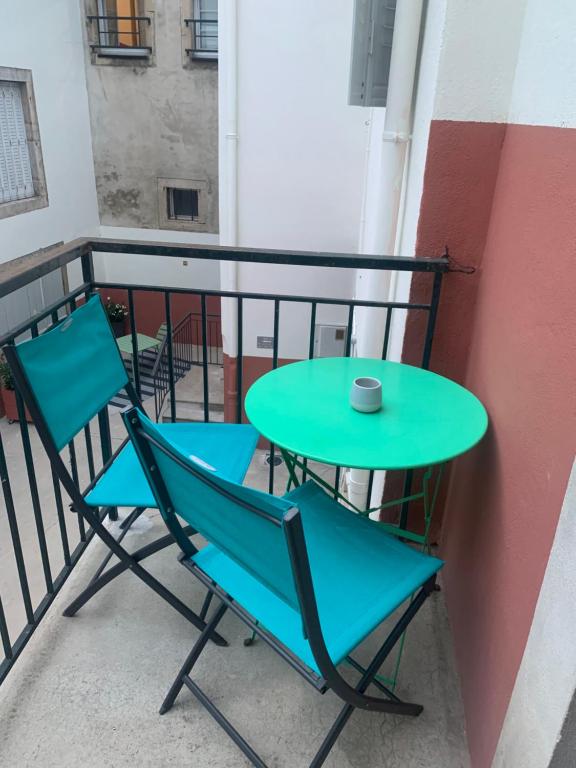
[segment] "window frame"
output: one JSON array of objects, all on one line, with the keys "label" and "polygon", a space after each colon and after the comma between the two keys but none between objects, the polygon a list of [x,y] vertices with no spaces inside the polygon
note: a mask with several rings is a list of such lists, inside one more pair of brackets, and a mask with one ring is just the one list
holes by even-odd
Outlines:
[{"label": "window frame", "polygon": [[[188,231],[206,231],[207,227],[208,193],[208,182],[204,180],[190,179],[158,178],[158,220],[159,228]],[[196,191],[198,196],[198,217],[191,219],[178,219],[169,217],[169,189],[179,189]]]},{"label": "window frame", "polygon": [[[86,4],[88,31],[88,40],[92,63],[98,65],[143,66],[151,66],[154,52],[153,12],[144,10],[143,0],[133,0],[134,15],[126,18],[132,18],[137,23],[133,32],[140,45],[122,46],[119,41],[117,30],[109,29],[109,24],[106,0],[87,0]],[[112,44],[115,34],[117,45]],[[115,14],[110,14],[110,18],[114,18]]]},{"label": "window frame", "polygon": [[21,92],[21,98],[25,124],[28,151],[32,175],[32,180],[34,195],[23,199],[0,203],[0,219],[8,218],[17,215],[46,207],[49,205],[39,129],[31,70],[6,67],[0,67],[0,81],[19,85]]},{"label": "window frame", "polygon": [[[202,0],[192,0],[192,8],[191,31],[193,47],[190,51],[190,55],[192,59],[196,60],[217,61],[219,54],[218,23],[218,5],[215,10],[216,18],[212,20],[202,19]],[[199,47],[199,42],[202,38],[202,34],[198,34],[199,27],[202,23],[207,24],[215,24],[216,32],[216,49],[203,49]],[[204,11],[208,13],[214,13],[214,11]]]}]

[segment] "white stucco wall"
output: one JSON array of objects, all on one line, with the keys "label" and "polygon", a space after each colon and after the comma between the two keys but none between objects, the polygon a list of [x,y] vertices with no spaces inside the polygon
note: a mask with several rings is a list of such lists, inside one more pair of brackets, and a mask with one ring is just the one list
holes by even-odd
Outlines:
[{"label": "white stucco wall", "polygon": [[[104,280],[111,283],[125,283],[136,282],[146,285],[217,290],[220,284],[219,262],[215,261],[157,257],[138,254],[115,254],[95,253],[95,275],[97,280]],[[138,240],[168,243],[184,243],[190,245],[218,245],[218,235],[207,233],[195,233],[166,230],[103,226],[100,229],[100,237],[119,240]]]},{"label": "white stucco wall", "polygon": [[[437,0],[428,4],[418,70],[414,108],[413,128],[405,179],[405,185],[396,251],[403,256],[414,256],[416,251],[416,241],[427,154],[430,125],[435,105],[441,51],[445,32],[446,12],[447,0]],[[389,359],[397,361],[401,360],[406,314],[404,310],[396,310],[392,317],[389,351]],[[390,291],[391,299],[400,302],[408,302],[412,275],[408,272],[399,272],[394,276]]]},{"label": "white stucco wall", "polygon": [[574,559],[576,548],[576,463],[572,471],[528,640],[507,712],[492,768],[547,768],[549,764],[576,686],[576,645],[574,638],[576,623],[576,565]]},{"label": "white stucco wall", "polygon": [[[238,245],[275,249],[313,250],[332,252],[357,252],[368,110],[347,105],[353,5],[349,0],[319,0],[313,4],[300,0],[275,5],[273,15],[264,0],[247,0],[238,5]],[[238,278],[241,289],[314,295],[351,296],[354,288],[354,272],[240,264]],[[310,312],[282,306],[281,328],[290,329],[281,335],[281,355],[289,358],[306,354]],[[269,355],[265,350],[256,350],[256,335],[272,335],[271,309],[251,303],[246,305],[245,354]],[[346,311],[320,311],[318,322],[345,322]],[[221,111],[229,96],[227,81],[221,77],[219,87],[221,106],[220,131],[228,130]],[[225,188],[226,154],[221,151],[221,191]],[[221,198],[221,228],[223,233],[227,222]]]},{"label": "white stucco wall", "polygon": [[[519,46],[526,0],[450,0],[447,4],[445,26],[441,47],[441,53],[434,113],[434,119],[500,122],[507,122]],[[543,12],[549,9],[549,4],[543,4]]]},{"label": "white stucco wall", "polygon": [[0,66],[30,69],[32,73],[49,202],[49,207],[0,220],[0,261],[6,261],[60,241],[68,241],[80,236],[98,234],[99,228],[84,63],[84,54],[79,2],[75,0],[53,0],[49,3],[39,3],[32,0],[19,0],[19,2],[2,2],[0,9]]},{"label": "white stucco wall", "polygon": [[508,122],[533,125],[545,125],[563,127],[576,127],[576,57],[574,53],[574,31],[576,27],[576,4],[571,0],[558,0],[548,3],[527,0],[508,118]]}]

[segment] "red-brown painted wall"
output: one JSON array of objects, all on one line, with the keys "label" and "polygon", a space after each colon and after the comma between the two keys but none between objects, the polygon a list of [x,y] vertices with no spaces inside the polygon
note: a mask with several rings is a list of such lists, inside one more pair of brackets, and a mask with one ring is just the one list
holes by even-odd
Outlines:
[{"label": "red-brown painted wall", "polygon": [[[233,423],[237,421],[237,359],[224,354],[224,421]],[[259,378],[272,369],[272,359],[268,357],[242,356],[242,383],[243,403],[250,386]],[[268,448],[269,442],[261,437],[257,446],[262,449]],[[282,358],[278,360],[278,367],[294,362],[294,360]],[[242,418],[243,422],[249,421],[242,406]]]},{"label": "red-brown painted wall", "polygon": [[[164,294],[152,291],[141,291],[135,290],[133,294],[137,331],[154,338],[161,324],[165,322],[165,303]],[[171,294],[171,304],[172,322],[174,326],[189,313],[201,314],[201,300],[198,295],[184,294]],[[221,313],[220,296],[208,296],[206,302],[207,314],[218,318],[218,330],[213,332],[221,339],[221,332],[220,317]],[[109,296],[115,302],[128,303],[127,291],[122,289],[102,289],[100,293],[105,304]],[[127,333],[129,328],[127,323]]]},{"label": "red-brown painted wall", "polygon": [[[439,254],[446,242],[459,261],[479,267],[474,277],[451,274],[445,280],[431,367],[464,383],[484,401],[491,419],[489,434],[478,448],[456,462],[451,475],[442,533],[442,551],[447,563],[443,576],[463,693],[473,768],[489,768],[523,654],[562,503],[576,443],[576,358],[574,342],[576,327],[576,130],[514,125],[437,122],[432,125],[419,227],[418,250]],[[408,326],[405,357],[409,359],[411,330]]]}]

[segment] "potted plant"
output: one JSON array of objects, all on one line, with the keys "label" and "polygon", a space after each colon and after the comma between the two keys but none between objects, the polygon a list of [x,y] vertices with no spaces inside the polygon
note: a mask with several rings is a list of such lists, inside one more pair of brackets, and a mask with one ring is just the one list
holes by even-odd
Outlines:
[{"label": "potted plant", "polygon": [[[19,420],[14,383],[11,370],[3,356],[0,360],[0,387],[2,394],[2,398],[5,414],[9,422],[12,423]],[[26,419],[29,423],[32,421],[27,409],[25,409]]]},{"label": "potted plant", "polygon": [[115,337],[118,338],[125,335],[125,322],[128,315],[128,309],[125,304],[112,301],[111,297],[107,297],[105,305],[105,309],[112,327]]}]

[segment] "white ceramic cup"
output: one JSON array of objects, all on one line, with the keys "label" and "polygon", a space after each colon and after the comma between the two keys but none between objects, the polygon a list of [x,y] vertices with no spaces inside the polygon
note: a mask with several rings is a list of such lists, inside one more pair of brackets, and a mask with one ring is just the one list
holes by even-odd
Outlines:
[{"label": "white ceramic cup", "polygon": [[382,386],[380,380],[372,377],[358,377],[353,382],[350,394],[350,404],[355,410],[366,413],[370,413],[378,411],[382,405]]}]

